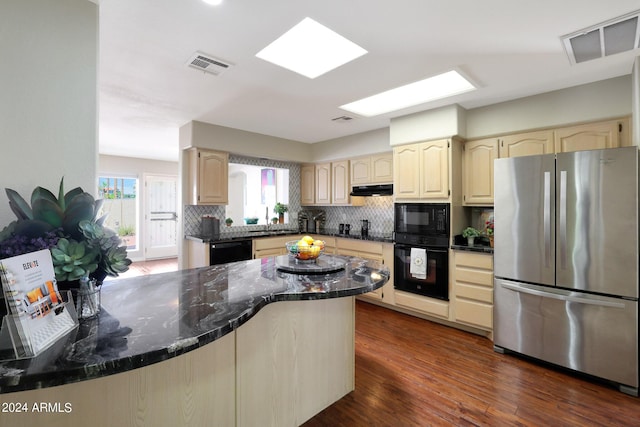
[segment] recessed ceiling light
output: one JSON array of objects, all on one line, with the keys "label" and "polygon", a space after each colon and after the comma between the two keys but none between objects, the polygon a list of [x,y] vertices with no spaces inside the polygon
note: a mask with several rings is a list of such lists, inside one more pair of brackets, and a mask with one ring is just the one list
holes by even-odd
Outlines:
[{"label": "recessed ceiling light", "polygon": [[223,0],[202,0],[206,3],[210,5],[219,5],[221,4]]},{"label": "recessed ceiling light", "polygon": [[369,117],[413,106],[438,99],[440,99],[477,89],[476,87],[456,71],[451,71],[393,89],[347,104],[338,107],[362,116]]},{"label": "recessed ceiling light", "polygon": [[262,59],[300,74],[313,79],[367,53],[366,50],[326,27],[307,17],[287,32],[259,52],[256,56]]}]

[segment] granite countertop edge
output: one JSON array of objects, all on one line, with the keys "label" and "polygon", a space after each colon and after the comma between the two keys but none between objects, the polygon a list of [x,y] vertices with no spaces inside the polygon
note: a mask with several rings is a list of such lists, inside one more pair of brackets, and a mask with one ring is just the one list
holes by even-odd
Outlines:
[{"label": "granite countertop edge", "polygon": [[483,253],[488,254],[493,254],[495,249],[489,246],[477,245],[472,246],[464,245],[457,245],[453,244],[455,245],[451,245],[451,249],[454,250],[473,252]]},{"label": "granite countertop edge", "polygon": [[[322,291],[292,292],[287,291],[265,295],[255,301],[252,306],[235,317],[226,319],[226,323],[197,336],[186,338],[175,342],[168,346],[110,360],[93,363],[90,362],[80,366],[69,366],[59,370],[30,374],[25,378],[23,371],[5,365],[21,361],[0,362],[0,394],[39,389],[51,387],[104,377],[148,366],[179,356],[207,345],[233,332],[252,318],[263,308],[269,304],[285,301],[318,300],[354,296],[373,291],[383,286],[389,279],[389,269],[381,269],[383,280],[374,283],[346,289]],[[205,271],[211,267],[202,267],[192,271]]]}]

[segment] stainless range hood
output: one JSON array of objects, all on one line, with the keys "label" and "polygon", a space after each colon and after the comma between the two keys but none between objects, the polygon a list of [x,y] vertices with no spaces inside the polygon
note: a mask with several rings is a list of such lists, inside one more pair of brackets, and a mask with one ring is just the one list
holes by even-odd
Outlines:
[{"label": "stainless range hood", "polygon": [[353,186],[352,189],[351,196],[384,196],[393,195],[393,184],[383,184],[381,185],[375,185]]}]

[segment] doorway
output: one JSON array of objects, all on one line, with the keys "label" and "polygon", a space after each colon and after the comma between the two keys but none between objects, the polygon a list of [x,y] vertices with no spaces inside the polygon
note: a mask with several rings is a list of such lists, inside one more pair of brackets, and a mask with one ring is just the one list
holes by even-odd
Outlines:
[{"label": "doorway", "polygon": [[151,259],[177,257],[178,253],[177,242],[177,176],[145,175],[145,228],[146,232],[145,247],[145,259]]}]

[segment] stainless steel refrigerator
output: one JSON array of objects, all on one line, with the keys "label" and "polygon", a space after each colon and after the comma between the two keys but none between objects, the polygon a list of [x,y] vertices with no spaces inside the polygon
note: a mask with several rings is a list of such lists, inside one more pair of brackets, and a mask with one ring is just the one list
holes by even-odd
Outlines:
[{"label": "stainless steel refrigerator", "polygon": [[638,356],[639,237],[638,232],[638,147],[621,148],[501,159],[495,160],[494,171],[495,192],[494,309],[494,347],[496,351],[509,350],[617,383],[621,391],[637,396],[639,379]]}]

